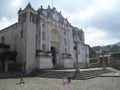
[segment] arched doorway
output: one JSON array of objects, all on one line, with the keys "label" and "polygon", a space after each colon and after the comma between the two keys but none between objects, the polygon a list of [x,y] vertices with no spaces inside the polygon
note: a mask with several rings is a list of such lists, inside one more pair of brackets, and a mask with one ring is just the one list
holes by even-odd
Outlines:
[{"label": "arched doorway", "polygon": [[57,29],[53,29],[52,31],[51,29],[51,33],[50,36],[51,34],[50,40],[51,44],[49,45],[51,45],[51,49],[53,53],[52,52],[53,56],[52,54],[53,58],[52,61],[53,59],[53,66],[54,68],[58,68],[60,64],[60,52],[61,40],[60,33]]},{"label": "arched doorway", "polygon": [[52,59],[52,63],[54,68],[56,65],[56,51],[55,47],[51,47]]}]

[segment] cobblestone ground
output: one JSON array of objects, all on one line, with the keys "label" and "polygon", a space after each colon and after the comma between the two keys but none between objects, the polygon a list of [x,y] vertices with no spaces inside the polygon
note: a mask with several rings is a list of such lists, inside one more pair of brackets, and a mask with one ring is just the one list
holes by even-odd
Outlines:
[{"label": "cobblestone ground", "polygon": [[62,80],[62,79],[45,78],[44,78],[35,77],[31,78],[24,78],[25,82],[24,84],[20,84],[16,85],[18,82],[19,84],[19,79],[0,79],[0,90],[120,90],[120,77],[101,77],[85,80],[72,80],[72,82],[68,85],[63,85]]}]

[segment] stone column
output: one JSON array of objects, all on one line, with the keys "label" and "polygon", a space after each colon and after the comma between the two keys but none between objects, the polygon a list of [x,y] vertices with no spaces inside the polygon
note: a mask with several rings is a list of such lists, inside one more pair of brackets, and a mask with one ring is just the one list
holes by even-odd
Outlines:
[{"label": "stone column", "polygon": [[51,30],[50,25],[48,21],[47,26],[47,30],[48,36],[47,34],[48,37],[48,41],[47,42],[48,46],[47,44],[48,51],[51,51],[51,42],[50,44],[51,37],[50,32],[51,32],[50,28]]},{"label": "stone column", "polygon": [[43,30],[42,26],[42,22],[40,22],[41,31],[40,40],[40,50],[42,50],[42,28]]},{"label": "stone column", "polygon": [[9,60],[5,59],[5,65],[4,68],[5,66],[4,70],[5,68],[5,72],[8,72],[8,61]]}]

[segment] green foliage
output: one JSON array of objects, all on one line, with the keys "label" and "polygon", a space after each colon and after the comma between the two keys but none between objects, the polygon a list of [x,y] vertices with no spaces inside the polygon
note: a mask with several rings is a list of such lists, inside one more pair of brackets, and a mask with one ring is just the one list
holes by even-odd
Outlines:
[{"label": "green foliage", "polygon": [[94,50],[90,47],[89,48],[89,57],[92,58],[96,56],[96,54]]},{"label": "green foliage", "polygon": [[90,58],[90,63],[93,64],[97,63],[97,58]]},{"label": "green foliage", "polygon": [[114,45],[111,47],[111,52],[120,52],[120,46]]},{"label": "green foliage", "polygon": [[95,51],[99,51],[104,50],[108,52],[120,52],[120,46],[116,45],[109,45],[105,46],[96,46],[91,48]]},{"label": "green foliage", "polygon": [[120,59],[120,52],[113,52],[111,55],[112,58],[118,58],[119,57]]},{"label": "green foliage", "polygon": [[120,64],[113,64],[112,67],[116,69],[120,70]]},{"label": "green foliage", "polygon": [[101,46],[96,46],[91,48],[95,51],[100,51],[101,50]]},{"label": "green foliage", "polygon": [[[116,67],[118,63],[119,64],[120,64],[120,52],[115,52],[111,54],[111,58],[112,64],[117,64],[113,66]],[[120,67],[120,66],[119,66],[119,67]]]}]

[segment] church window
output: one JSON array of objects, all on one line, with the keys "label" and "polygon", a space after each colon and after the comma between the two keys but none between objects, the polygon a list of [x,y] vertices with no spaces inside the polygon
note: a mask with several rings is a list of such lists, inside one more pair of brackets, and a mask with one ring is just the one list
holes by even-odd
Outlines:
[{"label": "church window", "polygon": [[21,38],[23,38],[23,30],[21,30]]},{"label": "church window", "polygon": [[26,12],[21,15],[19,15],[19,19],[18,19],[22,24],[22,22],[26,22]]},{"label": "church window", "polygon": [[66,37],[64,40],[64,44],[66,45]]},{"label": "church window", "polygon": [[36,15],[34,13],[30,12],[30,22],[36,23]]},{"label": "church window", "polygon": [[42,24],[42,27],[45,28],[45,24]]},{"label": "church window", "polygon": [[4,36],[2,36],[1,39],[1,43],[5,44],[4,43]]},{"label": "church window", "polygon": [[43,33],[42,31],[42,40],[46,40],[45,36],[46,36],[44,31]]},{"label": "church window", "polygon": [[67,49],[65,47],[65,55],[67,53]]},{"label": "church window", "polygon": [[32,16],[30,16],[30,22],[32,22]]},{"label": "church window", "polygon": [[46,48],[45,45],[45,44],[42,44],[42,48],[44,52]]},{"label": "church window", "polygon": [[58,35],[56,30],[52,30],[51,33],[51,41],[56,42],[60,41],[58,40],[58,36],[56,35]]},{"label": "church window", "polygon": [[66,35],[66,32],[64,30],[64,35]]}]

